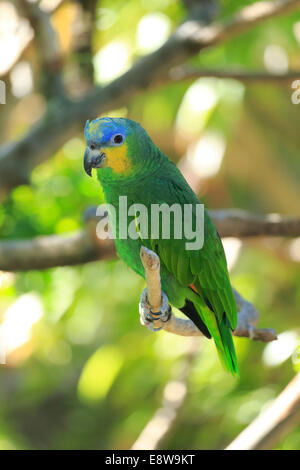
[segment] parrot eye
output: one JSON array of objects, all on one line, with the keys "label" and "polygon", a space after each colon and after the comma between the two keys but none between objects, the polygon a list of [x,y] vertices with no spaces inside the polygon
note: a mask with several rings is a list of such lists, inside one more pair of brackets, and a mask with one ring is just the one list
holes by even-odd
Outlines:
[{"label": "parrot eye", "polygon": [[122,143],[124,139],[123,135],[119,134],[116,134],[113,138],[113,142],[116,144],[120,144]]}]

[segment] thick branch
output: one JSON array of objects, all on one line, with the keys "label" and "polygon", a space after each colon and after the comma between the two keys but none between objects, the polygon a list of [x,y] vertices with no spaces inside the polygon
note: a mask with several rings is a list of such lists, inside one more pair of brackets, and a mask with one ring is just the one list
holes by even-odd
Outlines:
[{"label": "thick branch", "polygon": [[[265,20],[293,10],[300,5],[300,0],[278,0],[271,2],[259,2],[242,9],[227,22],[219,23],[204,27],[197,21],[188,20],[181,25],[163,46],[156,51],[142,58],[127,72],[103,88],[98,87],[78,102],[71,101],[67,106],[48,110],[47,116],[31,129],[27,135],[19,141],[1,149],[0,154],[0,188],[3,195],[12,188],[28,179],[28,175],[34,166],[51,156],[66,141],[82,127],[85,120],[115,108],[122,106],[132,98],[137,93],[152,86],[168,82],[170,69],[181,64],[205,48],[219,44],[244,32]],[[21,170],[25,167],[25,171]]]},{"label": "thick branch", "polygon": [[[275,331],[271,329],[257,329],[256,326],[260,315],[253,305],[243,299],[241,295],[234,289],[233,289],[238,309],[238,324],[236,329],[232,334],[240,337],[249,337],[250,339],[268,342],[277,339]],[[142,246],[141,251],[141,258],[145,271],[145,276],[147,284],[147,300],[153,312],[158,311],[157,303],[157,299],[161,299],[160,266],[159,258],[157,254]],[[154,314],[152,317],[155,330],[160,328],[171,333],[182,336],[201,336],[202,333],[191,320],[178,318],[173,313],[167,322],[162,321]]]},{"label": "thick branch", "polygon": [[101,259],[109,259],[115,257],[115,249],[114,244],[107,240],[95,242],[87,230],[85,230],[68,237],[63,237],[55,235],[49,236],[43,236],[32,240],[4,241],[0,243],[0,270],[11,271],[23,271],[49,268],[59,266],[80,264]]},{"label": "thick branch", "polygon": [[[114,244],[112,240],[99,240],[95,237],[97,220],[94,215],[90,215],[90,229],[88,233],[84,230],[78,234],[64,237],[55,235],[31,240],[0,241],[0,270],[13,271],[24,271],[34,269],[46,269],[50,267],[85,263],[112,256],[114,252]],[[275,215],[259,216],[243,211],[231,209],[233,210],[219,210],[209,211],[221,237],[244,237],[257,235],[278,236],[300,236],[300,219]],[[99,255],[98,249],[100,245],[101,250]]]},{"label": "thick branch", "polygon": [[226,450],[272,450],[280,441],[280,440],[299,424],[300,420],[300,374],[299,372],[283,391],[266,410],[257,417],[232,443],[228,446]]}]

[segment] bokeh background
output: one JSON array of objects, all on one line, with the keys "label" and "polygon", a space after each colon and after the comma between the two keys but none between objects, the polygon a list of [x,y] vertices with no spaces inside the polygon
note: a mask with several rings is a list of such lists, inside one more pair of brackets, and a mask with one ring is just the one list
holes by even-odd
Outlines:
[{"label": "bokeh background", "polygon": [[[145,283],[118,259],[21,272],[0,271],[0,316],[7,346],[7,364],[0,367],[0,449],[129,449],[155,414],[157,430],[167,429],[157,447],[164,449],[223,449],[275,398],[300,368],[299,317],[300,291],[300,239],[260,237],[247,239],[229,238],[224,240],[233,286],[261,312],[260,326],[276,328],[280,340],[269,345],[234,338],[242,377],[238,381],[222,370],[212,342],[179,337],[162,332],[154,334],[140,326],[137,303]],[[208,208],[241,208],[259,214],[276,213],[299,216],[300,181],[300,105],[291,104],[291,82],[248,83],[242,80],[204,77],[198,79],[156,86],[137,94],[120,109],[112,109],[105,115],[129,117],[141,123],[159,147],[179,166]],[[59,52],[62,81],[70,96],[77,100],[94,85],[102,86],[123,73],[140,57],[158,48],[187,16],[189,3],[174,0],[54,1],[41,0],[39,8],[49,19]],[[102,192],[96,179],[86,177],[82,165],[85,144],[83,137],[84,122],[78,122],[80,131],[68,138],[50,158],[35,166],[27,184],[19,184],[1,196],[0,217],[1,242],[54,234],[65,237],[84,226],[83,215],[87,207],[102,203]],[[24,2],[1,1],[0,6],[0,77],[6,84],[6,104],[0,104],[0,138],[3,145],[20,138],[39,121],[54,99],[49,90],[49,71],[41,59],[34,24],[24,10]],[[281,77],[291,69],[300,70],[300,21],[299,10],[262,23],[243,34],[197,55],[189,63],[200,69],[260,71]],[[250,1],[223,0],[214,14],[222,21]],[[298,425],[275,446],[280,449],[300,449],[300,429]]]}]

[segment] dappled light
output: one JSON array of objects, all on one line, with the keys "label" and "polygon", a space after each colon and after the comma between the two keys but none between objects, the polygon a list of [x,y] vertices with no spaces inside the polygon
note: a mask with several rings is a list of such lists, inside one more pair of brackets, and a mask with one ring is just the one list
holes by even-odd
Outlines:
[{"label": "dappled light", "polygon": [[225,153],[226,143],[222,135],[210,132],[208,132],[203,134],[201,138],[196,142],[194,146],[189,147],[187,151],[187,158],[191,161],[193,170],[198,174],[199,178],[206,178],[214,176],[217,174],[221,166],[223,158]]},{"label": "dappled light", "polygon": [[265,349],[263,353],[263,360],[265,364],[269,367],[274,367],[279,365],[283,362],[290,358],[295,351],[297,346],[299,342],[297,333],[292,331],[284,332],[278,336],[278,340],[276,342],[268,344]]},{"label": "dappled light", "polygon": [[112,79],[121,74],[129,65],[129,50],[127,45],[123,42],[113,41],[106,46],[97,53],[94,58],[94,62],[96,78],[98,82],[106,82]]},{"label": "dappled light", "polygon": [[[159,13],[149,13],[143,17],[138,24],[137,33],[137,46],[139,51],[143,53],[151,52],[153,50],[157,49],[167,38],[170,32],[170,28],[171,24],[170,19],[166,15]],[[152,34],[155,30],[155,35]]]},{"label": "dappled light", "polygon": [[[237,2],[233,1],[111,0],[0,1],[0,435],[0,449],[147,449],[176,450],[237,448],[300,450],[300,327],[299,320],[300,292],[300,158],[299,114],[300,110],[300,41],[299,0]],[[182,204],[190,201],[191,194],[180,175],[175,185],[169,185],[176,167],[167,162],[168,175],[162,173],[163,153],[174,163],[203,204],[218,232],[206,218],[204,239],[212,244],[203,258],[181,258],[181,244],[172,246],[171,257],[162,244],[151,245],[161,259],[156,272],[158,308],[152,310],[148,277],[145,297],[151,312],[146,320],[140,297],[145,287],[144,269],[139,256],[128,258],[130,268],[117,254],[114,240],[98,238],[100,218],[95,209],[107,199],[110,189],[98,183],[103,169],[118,189],[124,186],[129,193],[137,182],[132,167],[144,172],[133,198],[134,205],[144,193],[158,201],[180,197]],[[140,131],[133,135],[130,121],[106,121],[109,125],[86,136],[83,131],[100,123],[94,119],[107,117],[134,120],[144,128],[154,144]],[[235,348],[240,378],[226,372],[220,360],[227,339],[232,339],[227,368],[234,368],[233,352]],[[172,314],[162,295],[168,289],[167,272],[177,279]],[[188,294],[204,313],[188,318]],[[143,241],[135,210],[133,223],[137,242]],[[213,331],[219,338],[219,356],[213,339],[205,338]],[[153,331],[156,321],[165,322],[161,331]],[[166,315],[152,322],[151,314]]]},{"label": "dappled light", "polygon": [[6,310],[3,316],[3,321],[1,325],[1,332],[5,342],[4,346],[8,361],[9,361],[9,356],[14,350],[28,342],[31,338],[33,325],[39,321],[43,314],[43,306],[39,298],[34,294],[29,293],[21,296]]},{"label": "dappled light", "polygon": [[264,55],[264,62],[265,66],[270,73],[283,74],[287,72],[289,67],[287,54],[284,48],[278,45],[270,44],[265,48]]},{"label": "dappled light", "polygon": [[10,3],[5,1],[0,4],[0,75],[6,74],[18,59],[24,49],[32,38],[33,34],[28,21],[20,18],[14,6]]}]

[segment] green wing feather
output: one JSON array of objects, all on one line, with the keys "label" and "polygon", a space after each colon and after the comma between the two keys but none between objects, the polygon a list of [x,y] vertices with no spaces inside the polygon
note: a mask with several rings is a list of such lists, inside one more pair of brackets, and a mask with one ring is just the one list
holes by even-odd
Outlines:
[{"label": "green wing feather", "polygon": [[[225,254],[221,240],[208,214],[205,211],[204,226],[204,244],[202,250],[185,250],[186,239],[177,240],[173,239],[169,240],[162,239],[150,240],[150,248],[159,254],[161,261],[183,287],[187,287],[192,283],[197,290],[197,294],[191,289],[187,289],[189,300],[192,300],[201,318],[204,322],[215,342],[222,363],[230,372],[238,374],[238,366],[231,331],[237,327],[237,313],[235,301],[229,279]],[[200,202],[182,177],[179,183],[168,179],[161,183],[167,186],[168,191],[161,202],[187,204],[195,204]],[[208,306],[212,306],[213,312]],[[171,235],[173,229],[171,225]]]}]

